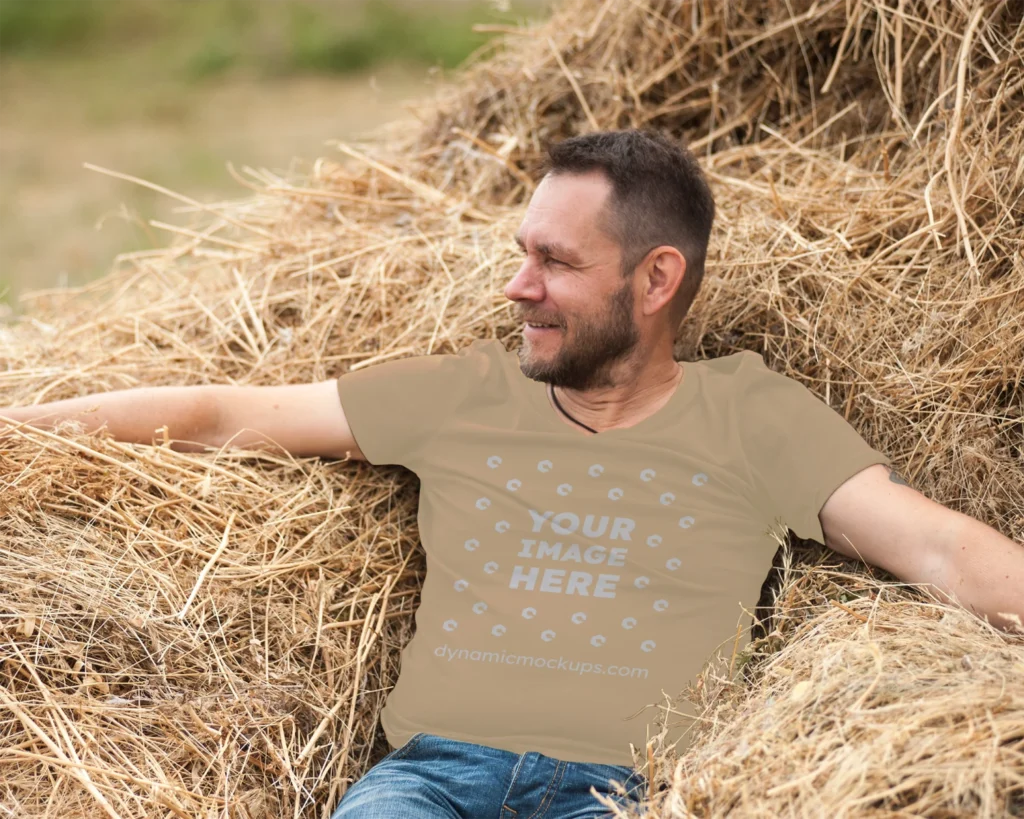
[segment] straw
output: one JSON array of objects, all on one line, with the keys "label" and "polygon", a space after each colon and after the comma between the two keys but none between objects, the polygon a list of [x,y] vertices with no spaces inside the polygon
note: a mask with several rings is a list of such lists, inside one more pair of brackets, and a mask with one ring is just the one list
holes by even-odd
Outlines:
[{"label": "straw", "polygon": [[[678,359],[714,358],[748,348],[828,402],[924,494],[1024,542],[1024,171],[1024,29],[1018,4],[985,1],[714,2],[569,0],[544,24],[505,35],[405,118],[287,172],[231,167],[244,198],[210,205],[164,188],[181,206],[167,249],[121,254],[109,275],[80,289],[35,293],[0,331],[0,405],[25,404],[142,385],[306,383],[415,353],[452,353],[476,338],[496,338],[515,350],[521,328],[502,290],[520,263],[513,238],[550,142],[598,128],[650,127],[696,147],[713,186],[719,208],[703,287],[675,342]],[[24,817],[328,817],[347,788],[387,751],[378,716],[412,627],[426,565],[416,530],[417,479],[401,468],[239,451],[175,452],[157,430],[152,446],[120,444],[68,424],[52,433],[21,427],[0,446],[0,751],[6,812]],[[700,677],[666,692],[665,717],[696,716],[688,747],[666,748],[657,735],[635,757],[652,778],[645,816],[1001,817],[1024,814],[1024,636],[1000,632],[963,609],[937,602],[879,572],[795,540],[779,546],[779,576],[766,584],[753,634],[728,634]],[[154,184],[97,168],[130,184]]]}]

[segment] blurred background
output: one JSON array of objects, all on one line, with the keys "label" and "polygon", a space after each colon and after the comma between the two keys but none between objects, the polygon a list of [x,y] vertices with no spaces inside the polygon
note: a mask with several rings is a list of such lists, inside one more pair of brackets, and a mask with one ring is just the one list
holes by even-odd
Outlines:
[{"label": "blurred background", "polygon": [[154,191],[83,167],[84,162],[149,181],[203,202],[242,198],[249,194],[228,173],[225,162],[286,172],[307,168],[316,157],[337,155],[324,140],[353,138],[389,120],[409,116],[402,103],[433,94],[433,87],[495,34],[473,31],[474,25],[515,25],[543,20],[551,9],[546,0],[0,0],[0,302],[15,307],[20,291],[79,285],[110,270],[117,253],[166,246],[172,235],[148,224],[150,218],[178,225],[187,221],[174,212],[182,204]]}]

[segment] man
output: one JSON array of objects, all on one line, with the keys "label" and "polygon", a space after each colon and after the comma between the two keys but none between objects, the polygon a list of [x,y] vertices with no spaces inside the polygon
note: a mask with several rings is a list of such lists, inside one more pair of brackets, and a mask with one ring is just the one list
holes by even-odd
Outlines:
[{"label": "man", "polygon": [[[612,778],[624,783],[627,799],[641,799],[645,777],[631,767],[630,745],[643,750],[663,691],[674,695],[748,619],[778,545],[770,535],[777,524],[890,571],[908,582],[930,584],[1005,628],[1003,613],[1024,615],[1024,549],[983,524],[931,501],[908,486],[844,419],[797,382],[772,371],[752,352],[681,364],[672,358],[673,339],[700,286],[715,205],[693,155],[662,137],[635,131],[588,134],[556,144],[516,237],[525,258],[505,292],[526,324],[518,356],[494,340],[477,340],[454,355],[419,356],[387,362],[316,384],[275,387],[171,387],[120,391],[0,413],[35,425],[73,416],[94,429],[104,424],[121,440],[150,443],[153,430],[167,424],[171,438],[206,445],[276,446],[296,455],[353,456],[377,464],[402,464],[421,476],[419,530],[429,563],[414,637],[403,651],[400,677],[380,717],[393,751],[349,788],[333,817],[599,816],[603,809],[590,791],[613,795]],[[666,742],[685,741],[690,719],[671,724]]]}]

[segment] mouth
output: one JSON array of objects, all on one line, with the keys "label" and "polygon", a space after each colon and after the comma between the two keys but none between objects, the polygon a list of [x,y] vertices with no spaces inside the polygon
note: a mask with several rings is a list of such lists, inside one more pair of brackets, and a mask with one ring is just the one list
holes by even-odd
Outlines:
[{"label": "mouth", "polygon": [[529,337],[554,333],[559,330],[558,326],[549,324],[526,322],[524,328],[524,335]]}]

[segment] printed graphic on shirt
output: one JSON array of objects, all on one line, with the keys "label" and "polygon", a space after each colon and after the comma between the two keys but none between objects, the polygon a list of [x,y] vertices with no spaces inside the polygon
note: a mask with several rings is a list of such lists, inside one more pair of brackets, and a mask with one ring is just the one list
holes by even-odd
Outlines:
[{"label": "printed graphic on shirt", "polygon": [[[389,360],[339,378],[339,395],[355,439],[371,464],[402,464],[421,476],[418,524],[428,569],[415,619],[416,633],[402,651],[400,676],[380,716],[389,740],[396,748],[421,730],[519,753],[535,751],[563,759],[630,765],[629,745],[643,749],[656,705],[683,690],[715,652],[725,657],[741,648],[778,543],[765,530],[779,518],[801,537],[823,538],[817,513],[843,480],[872,463],[885,462],[840,415],[797,382],[767,368],[760,356],[749,352],[690,364],[680,395],[656,423],[584,437],[556,418],[541,386],[523,376],[516,357],[494,340],[474,343],[456,355],[433,355]],[[682,730],[691,724],[676,711],[668,719]]]},{"label": "printed graphic on shirt", "polygon": [[[552,460],[542,459],[527,467],[506,469],[507,457],[494,452],[480,465],[492,475],[482,475],[478,485],[485,488],[462,514],[472,533],[461,545],[477,559],[459,562],[464,573],[452,583],[454,609],[436,626],[454,637],[470,628],[479,635],[481,623],[497,651],[512,637],[516,651],[535,645],[574,651],[587,648],[609,662],[628,663],[658,651],[658,635],[669,633],[665,620],[679,589],[673,581],[685,568],[681,542],[698,524],[692,503],[665,480],[658,480],[658,471],[649,465],[621,474],[600,461],[585,467],[559,469]],[[707,473],[689,474],[689,489],[698,493],[711,479]]]}]

